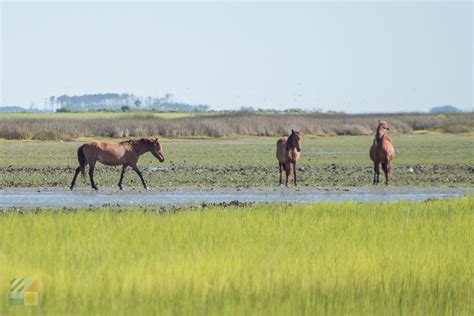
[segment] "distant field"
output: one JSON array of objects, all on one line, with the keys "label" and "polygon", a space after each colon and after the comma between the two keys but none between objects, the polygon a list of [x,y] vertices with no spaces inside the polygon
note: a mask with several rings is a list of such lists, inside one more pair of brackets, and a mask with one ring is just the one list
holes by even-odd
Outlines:
[{"label": "distant field", "polygon": [[67,119],[112,119],[135,118],[159,118],[170,119],[196,116],[203,115],[211,115],[211,113],[197,112],[166,112],[162,113],[148,112],[95,112],[67,112],[63,113],[59,112],[60,113],[0,113],[0,119],[7,118],[21,118],[52,119],[56,118]]},{"label": "distant field", "polygon": [[[278,314],[307,315],[322,314],[334,315],[349,314],[372,315],[472,315],[474,311],[474,285],[472,277],[474,266],[474,199],[467,197],[459,200],[439,200],[422,202],[372,203],[345,202],[289,205],[275,204],[179,211],[175,213],[162,213],[133,210],[114,212],[109,209],[32,211],[0,213],[0,294],[0,310],[6,315],[23,313],[64,315],[69,314],[95,315],[100,314],[202,314],[211,315],[234,314],[271,315]],[[39,282],[40,302],[38,307],[8,306],[8,284],[11,277],[36,278]]]},{"label": "distant field", "polygon": [[[224,139],[180,140],[162,139],[166,160],[162,165],[149,154],[143,156],[138,163],[150,185],[155,188],[168,189],[178,188],[273,187],[277,185],[278,177],[278,167],[275,156],[275,137],[248,137],[246,138]],[[393,140],[396,149],[395,168],[392,185],[397,186],[415,185],[420,186],[474,186],[474,134],[429,134],[427,135],[394,135]],[[356,186],[371,185],[373,164],[367,155],[374,136],[337,136],[335,137],[308,137],[303,140],[302,158],[298,162],[298,176],[300,186],[316,187],[325,186]],[[0,145],[0,188],[19,187],[67,187],[77,164],[76,151],[81,142],[4,141]],[[116,187],[120,172],[118,168],[103,167],[100,163],[95,177],[100,187]],[[127,189],[141,187],[138,177],[131,170],[126,174],[124,182]],[[80,180],[77,187],[88,186],[87,182]]]}]

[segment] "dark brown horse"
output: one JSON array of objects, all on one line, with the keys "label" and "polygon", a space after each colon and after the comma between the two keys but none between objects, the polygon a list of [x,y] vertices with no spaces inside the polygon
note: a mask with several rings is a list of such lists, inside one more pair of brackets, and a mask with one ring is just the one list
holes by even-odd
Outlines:
[{"label": "dark brown horse", "polygon": [[287,137],[283,137],[278,140],[276,144],[277,149],[276,152],[276,157],[279,163],[280,179],[279,184],[282,185],[282,172],[284,171],[286,175],[286,181],[285,185],[288,186],[288,181],[291,174],[291,167],[293,167],[293,175],[295,187],[297,185],[296,170],[296,162],[300,157],[302,138],[303,138],[301,133],[297,131],[292,130],[290,135]]},{"label": "dark brown horse", "polygon": [[139,176],[145,189],[149,189],[140,170],[138,169],[137,164],[139,157],[145,153],[150,152],[162,163],[164,158],[162,147],[157,139],[141,139],[139,140],[129,140],[116,143],[99,141],[95,141],[84,144],[78,148],[77,154],[79,163],[79,167],[77,167],[72,181],[69,188],[72,190],[75,184],[77,177],[80,171],[85,177],[85,166],[89,163],[89,174],[92,188],[98,190],[93,178],[95,165],[97,161],[105,165],[112,166],[122,165],[122,169],[120,179],[118,185],[121,191],[123,190],[122,181],[127,167],[130,166]]},{"label": "dark brown horse", "polygon": [[389,183],[389,175],[392,170],[391,160],[395,157],[395,151],[391,139],[387,133],[389,129],[387,122],[383,121],[379,121],[376,134],[374,139],[373,144],[370,149],[370,157],[374,164],[374,178],[373,183],[378,185],[380,181],[380,163],[385,175],[385,184],[388,185]]}]

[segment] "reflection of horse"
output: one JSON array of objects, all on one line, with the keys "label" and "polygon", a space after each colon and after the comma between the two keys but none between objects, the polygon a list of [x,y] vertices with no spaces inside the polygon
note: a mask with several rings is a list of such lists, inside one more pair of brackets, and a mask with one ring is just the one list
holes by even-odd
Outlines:
[{"label": "reflection of horse", "polygon": [[277,146],[276,156],[279,162],[280,180],[279,182],[282,186],[282,173],[284,169],[286,176],[286,186],[288,186],[288,180],[291,174],[291,166],[293,166],[293,172],[294,184],[297,185],[296,172],[296,161],[300,158],[302,135],[300,132],[292,130],[290,136],[280,138],[277,142],[276,146]]},{"label": "reflection of horse", "polygon": [[382,164],[382,168],[384,172],[386,181],[385,184],[388,185],[389,183],[389,175],[392,170],[391,160],[395,157],[395,152],[391,139],[386,132],[389,128],[387,122],[383,121],[379,121],[374,141],[372,146],[370,149],[370,157],[374,164],[374,184],[379,184],[380,170],[380,164]]},{"label": "reflection of horse", "polygon": [[105,165],[112,166],[122,165],[122,169],[120,179],[118,185],[121,190],[123,189],[122,182],[126,168],[129,166],[137,173],[146,189],[148,188],[141,172],[137,166],[138,159],[143,153],[150,152],[161,162],[165,161],[161,146],[158,139],[141,139],[139,140],[131,140],[115,143],[99,141],[95,141],[84,144],[78,148],[77,154],[79,163],[79,167],[77,167],[72,181],[69,188],[72,190],[75,184],[77,177],[80,171],[84,177],[85,173],[85,165],[89,163],[89,174],[92,188],[98,190],[93,178],[96,161],[98,161]]}]

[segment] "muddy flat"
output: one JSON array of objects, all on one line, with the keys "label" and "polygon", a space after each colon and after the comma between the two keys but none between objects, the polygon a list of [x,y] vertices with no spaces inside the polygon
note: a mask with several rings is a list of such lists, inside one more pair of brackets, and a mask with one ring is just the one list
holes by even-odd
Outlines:
[{"label": "muddy flat", "polygon": [[[229,140],[214,139],[210,140],[184,140],[176,141],[166,140],[164,144],[166,159],[164,163],[160,163],[150,154],[143,155],[138,164],[150,186],[154,188],[168,188],[174,190],[189,189],[202,190],[226,188],[271,188],[278,184],[279,177],[278,166],[275,154],[276,137],[254,137],[250,138]],[[394,135],[393,139],[397,153],[394,163],[394,173],[391,180],[392,187],[474,187],[474,137],[470,134],[463,135],[441,134],[439,135]],[[368,152],[373,140],[373,135],[365,136],[309,137],[304,139],[302,155],[297,166],[299,186],[308,188],[327,187],[371,187],[373,179],[373,164],[369,158]],[[67,188],[77,166],[77,149],[83,142],[46,142],[36,141],[18,142],[14,141],[0,142],[0,189],[21,188]],[[97,165],[95,179],[100,188],[116,188],[120,175],[120,168],[108,167]],[[141,188],[140,178],[130,170],[125,173],[124,185],[129,188]],[[89,180],[87,176],[85,180],[79,179],[77,183],[78,188],[89,189]]]},{"label": "muddy flat", "polygon": [[378,187],[374,188],[362,187],[353,187],[349,188],[275,188],[241,189],[193,190],[160,191],[156,190],[126,190],[122,191],[109,189],[105,189],[97,191],[86,189],[71,191],[63,189],[10,189],[0,190],[0,207],[4,208],[17,207],[72,207],[114,205],[126,206],[141,205],[163,205],[209,203],[223,203],[235,201],[244,202],[289,202],[296,203],[303,202],[352,200],[361,202],[366,201],[425,200],[435,198],[455,198],[474,193],[474,188],[430,188],[408,187]]}]

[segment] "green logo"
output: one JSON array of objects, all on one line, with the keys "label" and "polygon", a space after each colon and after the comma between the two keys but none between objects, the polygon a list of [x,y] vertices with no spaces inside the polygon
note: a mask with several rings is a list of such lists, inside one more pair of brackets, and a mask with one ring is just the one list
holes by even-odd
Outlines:
[{"label": "green logo", "polygon": [[33,306],[38,306],[39,286],[38,281],[34,279],[16,278],[12,278],[10,281],[10,290],[9,294],[10,304],[16,305]]}]

